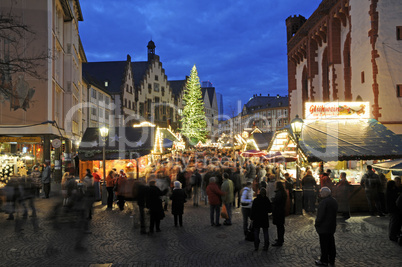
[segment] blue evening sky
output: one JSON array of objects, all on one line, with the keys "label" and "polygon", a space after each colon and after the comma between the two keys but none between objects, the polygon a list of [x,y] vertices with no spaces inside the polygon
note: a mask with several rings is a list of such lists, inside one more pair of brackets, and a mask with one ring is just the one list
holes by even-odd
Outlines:
[{"label": "blue evening sky", "polygon": [[219,93],[223,95],[225,114],[237,114],[242,106],[255,94],[288,95],[287,91],[286,18],[292,15],[302,15],[307,18],[311,15],[321,2],[321,0],[163,0],[85,0],[80,2],[84,20],[79,26],[81,38],[88,61],[119,61],[126,60],[127,53],[131,55],[133,61],[145,61],[147,57],[147,44],[152,39],[156,45],[156,52],[159,56],[169,80],[183,80],[195,63],[201,81],[210,81]]}]

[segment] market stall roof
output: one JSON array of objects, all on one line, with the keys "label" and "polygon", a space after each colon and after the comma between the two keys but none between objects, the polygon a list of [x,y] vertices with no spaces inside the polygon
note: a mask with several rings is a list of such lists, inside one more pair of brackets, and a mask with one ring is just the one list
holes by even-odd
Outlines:
[{"label": "market stall roof", "polygon": [[252,137],[254,140],[259,150],[267,150],[268,147],[274,134],[273,132],[265,133],[256,133],[258,132],[254,133]]},{"label": "market stall roof", "polygon": [[[137,158],[151,153],[154,144],[155,136],[155,127],[116,127],[110,129],[105,148],[106,153],[105,158],[107,160]],[[103,142],[98,128],[87,128],[80,144],[78,152],[80,160],[86,161],[91,160],[103,160]]]},{"label": "market stall roof", "polygon": [[402,159],[398,159],[398,160],[387,161],[385,162],[373,164],[372,167],[376,169],[386,170],[401,171],[402,171]]},{"label": "market stall roof", "polygon": [[[388,159],[402,158],[402,139],[383,125],[374,119],[354,119],[332,120],[322,120],[305,120],[299,143],[306,160],[310,162],[327,161],[359,160]],[[269,150],[271,149],[277,135],[287,131],[294,147],[294,139],[290,124],[282,130],[277,132],[273,141],[270,145]]]}]

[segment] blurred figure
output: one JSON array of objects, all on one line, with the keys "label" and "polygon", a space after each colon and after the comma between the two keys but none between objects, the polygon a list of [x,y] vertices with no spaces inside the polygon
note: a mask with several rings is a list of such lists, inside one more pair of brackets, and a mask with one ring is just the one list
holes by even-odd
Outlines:
[{"label": "blurred figure", "polygon": [[101,178],[99,174],[98,173],[98,169],[96,168],[94,168],[94,172],[92,174],[94,183],[94,187],[95,201],[99,201],[101,200],[100,189],[100,184]]},{"label": "blurred figure", "polygon": [[221,199],[221,195],[222,197],[225,193],[221,191],[217,183],[216,184],[216,179],[215,177],[211,177],[209,181],[209,183],[206,189],[206,192],[208,196],[208,201],[210,205],[210,218],[211,226],[222,226],[219,222],[220,215]]},{"label": "blurred figure", "polygon": [[193,169],[193,173],[190,179],[190,180],[192,187],[193,206],[194,206],[198,207],[199,203],[200,194],[199,193],[202,180],[201,174],[199,173],[198,169],[194,167]]},{"label": "blurred figure", "polygon": [[301,181],[303,192],[303,198],[304,208],[306,212],[315,212],[315,208],[316,196],[315,197],[316,182],[313,176],[312,175],[312,171],[307,169],[306,174]]},{"label": "blurred figure", "polygon": [[39,167],[35,165],[32,172],[31,173],[31,177],[34,189],[34,196],[38,198],[40,195],[40,189],[42,188],[42,184],[41,173],[39,170]]},{"label": "blurred figure", "polygon": [[277,237],[276,242],[271,246],[282,246],[284,242],[285,224],[285,210],[287,198],[287,194],[284,187],[283,182],[279,181],[276,181],[275,186],[276,184],[275,196],[272,203],[273,205],[273,212],[272,210],[273,218],[273,224],[276,225],[277,229]]},{"label": "blurred figure", "polygon": [[107,204],[107,209],[111,209],[110,210],[113,208],[113,202],[114,194],[113,189],[115,181],[114,176],[114,172],[112,169],[108,174],[106,178],[106,188],[108,193]]},{"label": "blurred figure", "polygon": [[395,181],[393,180],[388,181],[387,185],[386,196],[387,211],[388,211],[390,217],[389,222],[389,227],[388,231],[389,239],[392,241],[397,242],[398,238],[401,234],[402,218],[402,212],[397,206],[396,202],[401,193],[397,186],[396,182],[396,178]]},{"label": "blurred figure", "polygon": [[184,191],[181,187],[181,183],[179,181],[175,181],[173,190],[172,195],[171,194],[170,198],[172,201],[172,213],[174,216],[174,224],[176,228],[178,225],[183,226],[182,216],[184,211],[184,204],[186,201],[186,195]]},{"label": "blurred figure", "polygon": [[275,186],[276,176],[273,174],[272,174],[268,176],[267,187],[266,185],[267,191],[267,196],[271,202],[272,202],[275,196]]},{"label": "blurred figure", "polygon": [[290,204],[289,214],[293,214],[294,212],[294,193],[293,191],[295,182],[289,174],[290,173],[285,173],[284,178],[285,176],[285,187],[288,192],[289,196],[289,200]]},{"label": "blurred figure", "polygon": [[65,172],[63,175],[61,182],[61,188],[63,199],[63,204],[64,206],[67,205],[68,198],[67,193],[67,189],[66,184],[67,186],[67,180],[69,176],[69,172]]},{"label": "blurred figure", "polygon": [[[234,185],[234,194],[233,207],[241,208],[240,207],[240,200],[241,196],[240,192],[242,188],[242,186],[240,170],[239,164],[237,164],[235,168],[234,172],[232,176],[232,180]],[[237,200],[237,205],[236,202],[236,198]]]},{"label": "blurred figure", "polygon": [[222,177],[223,181],[221,189],[225,194],[221,197],[223,203],[226,207],[227,212],[228,214],[228,218],[224,221],[223,225],[232,225],[232,204],[234,200],[234,187],[233,183],[229,178],[229,174],[227,173],[223,173]]},{"label": "blurred figure", "polygon": [[263,250],[267,252],[269,245],[269,235],[268,231],[269,225],[268,215],[272,210],[271,204],[267,196],[266,197],[266,192],[265,188],[261,188],[260,192],[257,196],[252,203],[251,212],[250,217],[253,222],[254,234],[254,247],[256,252],[259,248],[260,238],[259,240],[260,228],[264,229],[263,230],[264,238],[264,243]]},{"label": "blurred figure", "polygon": [[121,193],[127,180],[127,177],[123,169],[120,171],[119,177],[116,179],[115,184],[117,190],[115,192],[118,201],[117,203],[120,210],[123,211],[124,209],[125,204],[125,200],[123,194]]},{"label": "blurred figure", "polygon": [[141,228],[140,233],[142,234],[146,234],[145,213],[145,209],[147,206],[147,202],[149,195],[149,186],[146,185],[144,180],[146,179],[145,178],[141,179],[140,179],[138,187],[137,202],[139,208],[140,228]]},{"label": "blurred figure", "polygon": [[[371,165],[367,165],[367,171],[363,176],[360,183],[361,187],[365,188],[366,197],[368,202],[369,210],[370,215],[374,216],[375,215],[375,211],[374,206],[377,211],[379,216],[384,216],[384,215],[381,210],[381,204],[379,196],[379,191],[381,191],[381,182],[379,176],[372,170],[372,166]],[[373,204],[374,201],[375,205],[375,206]]]},{"label": "blurred figure", "polygon": [[160,226],[160,222],[165,216],[162,204],[162,201],[160,197],[166,194],[168,189],[165,189],[165,191],[161,191],[156,185],[156,181],[152,180],[149,183],[149,190],[148,199],[146,203],[150,213],[150,223],[149,234],[155,233],[154,232],[154,226],[156,230],[156,232],[160,232],[161,231]]},{"label": "blurred figure", "polygon": [[241,196],[241,202],[243,222],[243,227],[245,237],[247,235],[248,227],[248,220],[250,217],[253,199],[252,181],[247,181],[246,186],[243,188]]},{"label": "blurred figure", "polygon": [[83,197],[84,204],[84,208],[86,215],[85,215],[88,220],[92,219],[93,209],[93,204],[95,201],[95,193],[94,180],[89,169],[87,169],[87,171],[86,175],[83,180],[83,185],[84,199]]},{"label": "blurred figure", "polygon": [[51,171],[50,164],[46,162],[43,164],[44,168],[43,166],[42,176],[42,180],[43,188],[45,195],[43,198],[49,198],[50,190],[51,175]]},{"label": "blurred figure", "polygon": [[353,190],[353,188],[351,184],[347,181],[345,172],[340,173],[340,180],[338,184],[336,186],[336,195],[335,197],[338,202],[339,207],[338,210],[341,214],[342,212],[342,218],[346,220],[350,218],[350,208],[349,199],[350,195]]}]

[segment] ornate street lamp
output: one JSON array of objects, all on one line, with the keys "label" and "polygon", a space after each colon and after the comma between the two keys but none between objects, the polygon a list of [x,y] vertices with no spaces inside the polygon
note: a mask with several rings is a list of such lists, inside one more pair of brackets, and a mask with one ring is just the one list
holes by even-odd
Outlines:
[{"label": "ornate street lamp", "polygon": [[298,216],[302,214],[302,191],[300,188],[300,167],[299,146],[299,140],[302,130],[304,121],[297,115],[296,116],[291,122],[291,125],[292,131],[294,135],[296,143],[296,189],[294,190],[295,194],[295,212]]},{"label": "ornate street lamp", "polygon": [[106,140],[109,133],[109,129],[108,128],[104,126],[99,129],[101,137],[102,137],[103,145],[103,177],[104,181],[102,187],[102,204],[105,205],[107,204],[107,198],[106,179],[106,173],[105,158],[105,154]]}]

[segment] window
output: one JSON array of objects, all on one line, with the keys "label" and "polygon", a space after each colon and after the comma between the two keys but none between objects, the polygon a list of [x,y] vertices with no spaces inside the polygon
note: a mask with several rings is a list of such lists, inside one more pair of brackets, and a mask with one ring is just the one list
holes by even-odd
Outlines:
[{"label": "window", "polygon": [[131,109],[131,101],[129,99],[128,104],[128,108]]},{"label": "window", "polygon": [[159,92],[159,84],[158,83],[154,83],[154,90],[155,92]]},{"label": "window", "polygon": [[287,109],[285,109],[283,115],[284,113],[284,117],[285,116],[289,115],[287,113]]},{"label": "window", "polygon": [[91,93],[92,98],[96,99],[97,97],[97,93],[95,89],[93,89],[92,88]]},{"label": "window", "polygon": [[106,105],[109,105],[110,101],[110,98],[109,97],[105,97],[105,101]]},{"label": "window", "polygon": [[152,92],[152,85],[150,84],[148,84],[148,93],[151,94]]},{"label": "window", "polygon": [[127,99],[124,99],[124,107],[127,107]]},{"label": "window", "polygon": [[161,92],[163,97],[165,94],[165,88],[163,87],[161,87]]},{"label": "window", "polygon": [[144,114],[144,103],[139,103],[139,112],[140,116],[143,116]]},{"label": "window", "polygon": [[402,84],[398,84],[397,87],[397,97],[402,97]]},{"label": "window", "polygon": [[108,87],[108,81],[105,81],[104,84],[105,87]]},{"label": "window", "polygon": [[99,96],[99,101],[102,102],[103,102],[103,94],[100,93]]},{"label": "window", "polygon": [[127,83],[126,86],[126,92],[129,92],[129,87]]},{"label": "window", "polygon": [[361,83],[364,83],[365,82],[365,78],[364,71],[362,71],[361,74]]},{"label": "window", "polygon": [[402,40],[402,26],[396,26],[396,39],[398,40]]},{"label": "window", "polygon": [[155,75],[155,81],[158,81],[158,75]]},{"label": "window", "polygon": [[110,112],[106,110],[105,113],[105,119],[108,120],[109,120]]},{"label": "window", "polygon": [[96,116],[96,107],[92,107],[91,110],[91,114],[95,116]]}]

